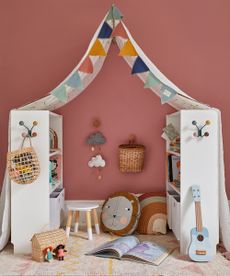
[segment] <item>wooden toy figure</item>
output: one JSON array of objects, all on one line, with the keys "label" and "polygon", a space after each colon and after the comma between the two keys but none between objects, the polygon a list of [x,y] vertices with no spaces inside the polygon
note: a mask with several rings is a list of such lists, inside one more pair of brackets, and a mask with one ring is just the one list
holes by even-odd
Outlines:
[{"label": "wooden toy figure", "polygon": [[66,245],[61,244],[56,247],[57,257],[59,261],[64,260],[64,253],[68,251],[64,250],[65,246]]},{"label": "wooden toy figure", "polygon": [[53,261],[53,256],[56,255],[52,250],[53,250],[52,246],[48,246],[50,247],[45,248],[43,251],[45,255],[45,260],[49,262]]}]

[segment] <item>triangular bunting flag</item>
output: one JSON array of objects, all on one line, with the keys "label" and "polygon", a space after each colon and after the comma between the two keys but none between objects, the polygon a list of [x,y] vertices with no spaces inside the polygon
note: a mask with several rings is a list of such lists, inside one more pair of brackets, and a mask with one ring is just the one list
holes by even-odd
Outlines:
[{"label": "triangular bunting flag", "polygon": [[78,71],[90,74],[93,73],[93,65],[91,60],[89,56],[88,55],[80,66],[78,70]]},{"label": "triangular bunting flag", "polygon": [[107,18],[106,16],[106,21],[113,20],[113,6],[112,6],[109,11]]},{"label": "triangular bunting flag", "polygon": [[148,76],[145,82],[144,88],[148,88],[155,87],[161,84],[162,84],[160,80],[151,72],[149,72]]},{"label": "triangular bunting flag", "polygon": [[168,102],[178,93],[175,90],[170,87],[166,85],[163,85],[160,91],[161,99],[161,103],[163,104]]},{"label": "triangular bunting flag", "polygon": [[120,20],[124,17],[123,16],[119,9],[114,5],[113,4],[106,19],[106,21],[116,19]]},{"label": "triangular bunting flag", "polygon": [[124,45],[122,49],[120,51],[119,56],[136,56],[138,55],[134,47],[131,43],[129,39]]},{"label": "triangular bunting flag", "polygon": [[104,22],[98,36],[98,38],[103,38],[101,39],[105,38],[109,38],[112,32],[112,28],[106,23],[108,22]]},{"label": "triangular bunting flag", "polygon": [[96,56],[106,56],[106,53],[101,43],[97,38],[91,49],[89,53],[89,55]]},{"label": "triangular bunting flag", "polygon": [[54,89],[51,93],[53,95],[60,101],[65,103],[66,101],[67,103],[68,97],[66,91],[66,89],[64,85],[62,83],[62,85]]},{"label": "triangular bunting flag", "polygon": [[128,39],[128,36],[126,32],[122,23],[120,22],[116,27],[112,33],[112,37],[113,37],[119,36],[125,39]]},{"label": "triangular bunting flag", "polygon": [[74,72],[70,78],[66,81],[66,85],[67,85],[73,88],[82,88],[82,85],[80,77],[77,71],[75,72]]},{"label": "triangular bunting flag", "polygon": [[150,70],[149,69],[147,66],[139,56],[138,56],[135,61],[133,66],[132,71],[131,73],[133,74],[142,73]]},{"label": "triangular bunting flag", "polygon": [[119,20],[120,20],[124,17],[123,16],[119,9],[114,5],[113,8],[113,18]]}]

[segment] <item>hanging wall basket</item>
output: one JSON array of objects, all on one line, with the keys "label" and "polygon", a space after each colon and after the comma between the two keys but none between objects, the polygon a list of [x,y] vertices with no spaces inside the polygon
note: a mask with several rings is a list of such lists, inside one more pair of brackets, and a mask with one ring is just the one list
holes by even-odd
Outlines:
[{"label": "hanging wall basket", "polygon": [[128,144],[123,144],[119,146],[119,163],[120,171],[124,173],[138,173],[142,171],[144,163],[145,147],[144,145],[137,144],[135,143],[135,139],[130,139]]},{"label": "hanging wall basket", "polygon": [[[40,173],[40,167],[36,152],[32,146],[30,137],[25,137],[23,140],[22,144],[21,149],[15,151],[9,152],[8,151],[7,158],[7,166],[10,178],[15,182],[18,184],[30,184],[34,182],[38,177]],[[29,139],[30,143],[30,147],[24,147],[24,143],[26,139]]]}]

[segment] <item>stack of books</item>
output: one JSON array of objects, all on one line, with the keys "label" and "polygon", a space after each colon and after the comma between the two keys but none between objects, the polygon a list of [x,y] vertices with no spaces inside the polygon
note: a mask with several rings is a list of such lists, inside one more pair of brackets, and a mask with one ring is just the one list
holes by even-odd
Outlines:
[{"label": "stack of books", "polygon": [[180,139],[179,137],[170,142],[169,146],[169,150],[175,152],[180,153]]}]

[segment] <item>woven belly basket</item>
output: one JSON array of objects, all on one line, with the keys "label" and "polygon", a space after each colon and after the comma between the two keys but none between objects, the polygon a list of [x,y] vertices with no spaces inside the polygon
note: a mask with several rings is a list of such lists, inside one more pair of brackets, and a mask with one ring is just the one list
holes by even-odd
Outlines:
[{"label": "woven belly basket", "polygon": [[128,144],[123,144],[119,146],[119,163],[120,171],[122,172],[137,173],[142,171],[144,163],[145,145],[135,144],[131,142]]}]

